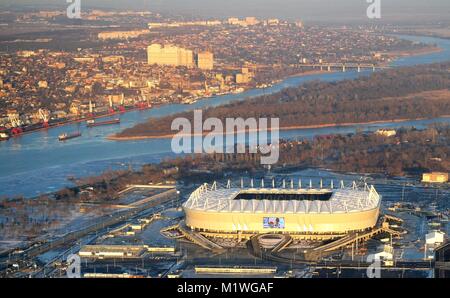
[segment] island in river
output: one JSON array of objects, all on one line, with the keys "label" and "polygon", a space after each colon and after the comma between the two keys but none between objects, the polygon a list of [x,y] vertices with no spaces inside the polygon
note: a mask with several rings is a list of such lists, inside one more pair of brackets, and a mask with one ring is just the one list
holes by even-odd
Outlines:
[{"label": "island in river", "polygon": [[[219,118],[223,121],[227,118],[280,118],[280,129],[292,129],[349,125],[364,123],[395,121],[441,117],[450,115],[450,62],[434,64],[399,68],[376,72],[369,76],[363,76],[356,79],[336,82],[326,82],[316,81],[292,88],[287,88],[273,94],[260,96],[222,106],[209,108],[203,112],[203,119],[211,117]],[[178,117],[185,117],[193,123],[193,112],[184,112],[160,118],[155,118],[113,135],[108,139],[117,140],[131,140],[151,138],[165,138],[172,137],[176,132],[171,129],[171,122]]]}]

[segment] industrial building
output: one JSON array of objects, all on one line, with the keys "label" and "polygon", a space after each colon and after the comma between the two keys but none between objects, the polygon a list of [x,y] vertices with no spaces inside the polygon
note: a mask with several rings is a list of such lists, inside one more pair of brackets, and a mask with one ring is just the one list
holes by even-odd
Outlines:
[{"label": "industrial building", "polygon": [[449,278],[450,276],[450,242],[447,242],[436,248],[435,253],[435,269],[434,274],[435,278]]},{"label": "industrial building", "polygon": [[197,67],[203,70],[212,70],[214,65],[214,62],[213,53],[207,51],[203,51],[196,54],[196,63]]},{"label": "industrial building", "polygon": [[195,54],[192,50],[186,49],[171,45],[152,44],[147,48],[148,64],[153,64],[174,66],[197,67],[203,70],[212,70],[214,66],[214,56],[212,52],[206,51],[201,51]]},{"label": "industrial building", "polygon": [[136,38],[142,35],[147,34],[151,31],[147,30],[132,30],[130,31],[114,31],[102,32],[98,33],[98,38],[101,40],[109,40],[116,39],[121,40],[133,38]]},{"label": "industrial building", "polygon": [[444,243],[445,235],[446,234],[440,231],[434,230],[425,235],[426,245],[439,245],[443,243]]},{"label": "industrial building", "polygon": [[242,236],[246,234],[280,233],[294,235],[342,235],[356,231],[363,231],[374,227],[379,217],[381,198],[373,186],[358,187],[354,184],[347,188],[342,184],[340,188],[322,188],[302,187],[294,188],[292,180],[290,189],[284,184],[282,188],[274,187],[264,187],[263,181],[261,187],[253,187],[253,179],[251,188],[233,187],[218,187],[216,183],[212,185],[204,184],[194,191],[183,205],[186,216],[185,223],[191,230],[203,233],[214,233],[214,236],[238,234]]},{"label": "industrial building", "polygon": [[79,256],[85,258],[97,258],[101,259],[114,258],[138,258],[143,256],[147,253],[166,254],[171,254],[175,253],[175,247],[171,246],[159,246],[137,245],[86,245],[81,248],[79,252]]},{"label": "industrial building", "polygon": [[448,173],[438,172],[432,172],[430,173],[424,173],[422,178],[422,182],[431,183],[443,183],[448,182]]},{"label": "industrial building", "polygon": [[89,258],[135,258],[139,257],[147,251],[146,246],[118,245],[85,245],[80,249],[79,254],[80,257]]},{"label": "industrial building", "polygon": [[186,49],[170,45],[163,46],[159,44],[153,44],[147,47],[148,64],[154,64],[174,66],[179,66],[194,67],[194,58],[193,51]]}]

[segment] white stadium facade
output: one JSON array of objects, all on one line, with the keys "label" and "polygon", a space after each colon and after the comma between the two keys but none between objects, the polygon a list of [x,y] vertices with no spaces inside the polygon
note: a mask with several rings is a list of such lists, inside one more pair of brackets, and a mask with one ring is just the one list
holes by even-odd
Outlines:
[{"label": "white stadium facade", "polygon": [[192,193],[182,207],[186,215],[185,223],[191,230],[203,233],[211,233],[216,236],[221,235],[225,237],[238,234],[242,236],[267,233],[284,233],[292,235],[338,235],[358,231],[363,231],[374,227],[377,223],[380,211],[381,197],[373,186],[364,185],[359,187],[354,183],[347,187],[342,183],[338,188],[334,188],[332,182],[329,188],[313,188],[311,184],[305,188],[300,185],[295,188],[292,181],[288,188],[283,180],[283,187],[275,187],[274,183],[269,187],[265,187],[263,180],[260,187],[255,187],[252,179],[251,187],[243,187],[242,182],[239,187],[231,186],[231,182],[224,187],[219,187],[216,182],[211,185],[203,184]]}]

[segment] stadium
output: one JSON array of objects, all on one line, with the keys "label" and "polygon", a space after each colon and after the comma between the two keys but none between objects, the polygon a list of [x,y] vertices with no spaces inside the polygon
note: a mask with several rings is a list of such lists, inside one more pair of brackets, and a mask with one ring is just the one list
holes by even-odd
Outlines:
[{"label": "stadium", "polygon": [[255,187],[252,179],[250,187],[244,187],[242,181],[239,187],[232,186],[230,182],[224,187],[220,187],[216,182],[211,185],[205,183],[191,193],[188,199],[182,206],[185,213],[185,226],[193,231],[206,235],[222,237],[244,237],[259,234],[275,233],[287,234],[298,237],[308,235],[308,239],[323,238],[327,235],[331,237],[370,229],[376,226],[380,211],[381,197],[372,185],[357,186],[355,182],[349,186],[344,186],[342,181],[338,188],[333,187],[333,181],[328,188],[322,186],[322,181],[319,188],[313,188],[311,181],[309,187],[301,187],[301,180],[296,188],[291,180],[290,186],[286,188],[286,182],[280,187],[276,187],[273,180],[271,187],[265,187],[262,179],[260,187]]}]

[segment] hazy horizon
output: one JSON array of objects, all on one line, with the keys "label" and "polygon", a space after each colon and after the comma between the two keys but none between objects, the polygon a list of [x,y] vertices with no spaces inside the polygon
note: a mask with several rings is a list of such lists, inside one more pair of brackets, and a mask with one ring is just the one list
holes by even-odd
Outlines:
[{"label": "hazy horizon", "polygon": [[[130,0],[126,1],[112,0],[81,0],[82,6],[88,9],[94,8],[138,10],[147,10],[155,12],[185,15],[220,18],[231,16],[240,16],[273,17],[289,19],[300,19],[312,21],[340,21],[367,20],[366,9],[369,4],[364,0],[316,0],[193,0]],[[382,21],[417,21],[419,16],[428,20],[450,20],[450,0],[432,0],[428,1],[412,0],[381,0]],[[62,8],[68,5],[65,0],[3,0],[0,5],[5,8],[19,7],[40,9],[51,8]]]}]

